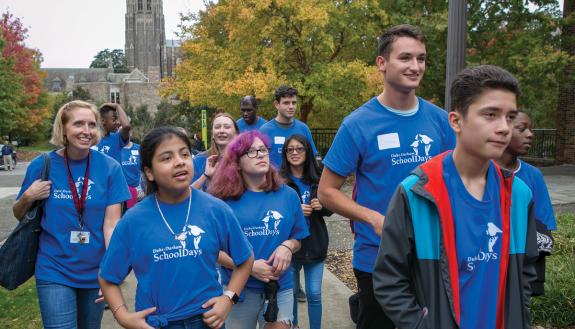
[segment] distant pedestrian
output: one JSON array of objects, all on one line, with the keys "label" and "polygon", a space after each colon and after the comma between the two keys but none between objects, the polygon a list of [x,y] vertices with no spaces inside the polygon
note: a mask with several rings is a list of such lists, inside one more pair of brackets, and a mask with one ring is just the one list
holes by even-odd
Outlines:
[{"label": "distant pedestrian", "polygon": [[4,169],[12,171],[14,169],[13,156],[13,149],[11,144],[10,144],[8,140],[6,140],[2,149],[2,153],[4,165]]},{"label": "distant pedestrian", "polygon": [[201,134],[194,133],[193,138],[194,142],[193,149],[194,154],[197,154],[202,152],[205,151],[205,146],[201,136]]},{"label": "distant pedestrian", "polygon": [[257,115],[257,102],[255,96],[246,96],[240,101],[240,106],[241,118],[236,121],[241,133],[241,132],[245,132],[259,129],[263,125],[268,121]]}]

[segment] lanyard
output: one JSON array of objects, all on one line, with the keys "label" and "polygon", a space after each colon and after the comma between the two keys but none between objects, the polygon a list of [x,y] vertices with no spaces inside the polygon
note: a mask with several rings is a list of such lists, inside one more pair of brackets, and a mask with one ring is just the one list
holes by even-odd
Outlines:
[{"label": "lanyard", "polygon": [[67,151],[65,149],[64,153],[64,157],[67,169],[68,178],[70,189],[72,193],[74,204],[79,216],[79,221],[81,229],[83,229],[83,213],[85,206],[86,199],[89,182],[89,172],[91,153],[88,154],[88,156],[84,178],[81,197],[79,197],[71,172],[69,164],[67,155]]}]

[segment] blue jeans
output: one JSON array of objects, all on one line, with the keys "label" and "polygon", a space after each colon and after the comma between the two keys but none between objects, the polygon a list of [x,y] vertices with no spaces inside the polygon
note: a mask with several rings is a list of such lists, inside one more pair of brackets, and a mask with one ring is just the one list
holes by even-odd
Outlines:
[{"label": "blue jeans", "polygon": [[[226,320],[226,327],[230,329],[254,329],[259,325],[259,329],[263,329],[266,324],[264,317],[268,305],[265,301],[265,297],[264,293],[260,293],[246,289],[244,292],[244,300],[234,305]],[[278,292],[277,296],[278,312],[277,319],[274,323],[279,322],[291,325],[293,312],[293,289],[286,289]]]},{"label": "blue jeans", "polygon": [[98,297],[99,288],[88,289],[74,288],[60,284],[40,280],[36,279],[36,284],[38,295],[40,310],[44,328],[49,329],[100,329],[104,308],[104,303],[97,304],[94,302]]},{"label": "blue jeans", "polygon": [[297,289],[300,285],[300,279],[299,275],[301,269],[303,266],[305,278],[305,288],[307,299],[309,323],[311,329],[321,329],[322,311],[321,290],[324,265],[323,261],[312,263],[302,263],[295,261],[291,263],[294,281],[294,306],[293,310],[294,317],[293,322],[294,326],[298,324],[297,299]]},{"label": "blue jeans", "polygon": [[[192,317],[182,320],[174,321],[170,321],[167,326],[161,327],[163,329],[211,329],[203,322],[203,318],[202,314],[197,316]],[[221,328],[225,329],[225,325]]]}]

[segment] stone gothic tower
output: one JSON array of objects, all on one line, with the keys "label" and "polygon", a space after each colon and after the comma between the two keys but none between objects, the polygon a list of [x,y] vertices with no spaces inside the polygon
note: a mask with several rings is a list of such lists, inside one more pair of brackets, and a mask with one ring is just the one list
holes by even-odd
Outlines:
[{"label": "stone gothic tower", "polygon": [[129,69],[132,70],[136,68],[143,72],[149,79],[151,83],[158,82],[167,74],[166,62],[165,31],[165,25],[163,11],[163,0],[126,0],[127,6],[127,10],[125,18],[125,52]]}]

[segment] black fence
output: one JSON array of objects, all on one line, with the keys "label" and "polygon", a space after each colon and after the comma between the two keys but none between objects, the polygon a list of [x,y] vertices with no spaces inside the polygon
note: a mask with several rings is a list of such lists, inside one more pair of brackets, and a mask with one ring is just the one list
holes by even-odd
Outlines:
[{"label": "black fence", "polygon": [[312,136],[317,149],[319,155],[324,158],[332,143],[335,136],[337,132],[337,128],[315,128],[311,130]]},{"label": "black fence", "polygon": [[532,157],[539,158],[548,158],[555,159],[555,147],[556,129],[533,129],[533,142],[532,146],[529,151],[528,155]]},{"label": "black fence", "polygon": [[[555,156],[555,143],[556,129],[533,129],[533,144],[528,154],[530,157],[541,158],[549,158],[553,159]],[[310,129],[319,154],[324,158],[329,149],[337,132],[337,128],[319,128],[315,129]]]}]

